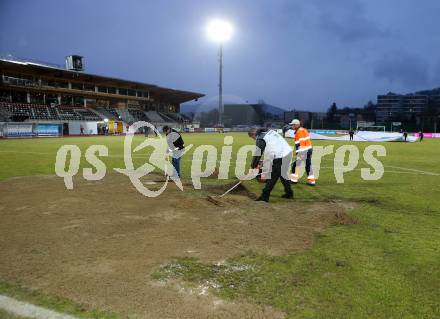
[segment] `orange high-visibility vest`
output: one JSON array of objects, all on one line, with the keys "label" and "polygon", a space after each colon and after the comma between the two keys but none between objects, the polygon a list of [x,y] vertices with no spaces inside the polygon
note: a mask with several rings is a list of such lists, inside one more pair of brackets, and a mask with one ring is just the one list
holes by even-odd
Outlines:
[{"label": "orange high-visibility vest", "polygon": [[294,140],[295,138],[296,151],[297,153],[302,152],[309,151],[307,150],[312,149],[312,145],[309,134],[306,128],[301,127],[296,130]]}]

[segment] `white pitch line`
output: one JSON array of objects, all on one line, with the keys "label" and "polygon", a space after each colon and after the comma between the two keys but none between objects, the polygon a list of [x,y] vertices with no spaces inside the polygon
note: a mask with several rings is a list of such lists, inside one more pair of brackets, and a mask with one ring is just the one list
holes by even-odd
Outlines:
[{"label": "white pitch line", "polygon": [[402,167],[396,166],[387,165],[387,167],[389,167],[404,170],[413,172],[422,173],[427,175],[440,176],[440,173],[431,172],[425,171],[414,169]]},{"label": "white pitch line", "polygon": [[[399,171],[391,170],[384,170],[384,174],[392,173],[399,174],[405,174],[416,175],[420,175],[420,173],[412,172]],[[339,171],[344,169],[341,168],[337,168],[325,166],[321,166],[320,169],[329,170],[335,170]],[[352,170],[353,171],[361,171],[362,168],[356,168]],[[352,171],[350,171],[346,172],[348,173]]]},{"label": "white pitch line", "polygon": [[[385,169],[389,167],[390,168],[404,170],[421,174],[436,176],[440,176],[440,173],[426,171],[408,168],[397,166],[388,165],[384,165],[384,167]],[[330,161],[336,163],[345,163],[345,161],[334,161],[330,159],[324,159],[323,157],[322,161]],[[384,171],[387,172],[391,172],[386,170]],[[404,173],[403,171],[402,173]]]},{"label": "white pitch line", "polygon": [[41,319],[79,319],[75,317],[50,310],[11,298],[6,296],[0,295],[0,308],[11,314],[18,316],[30,318]]}]

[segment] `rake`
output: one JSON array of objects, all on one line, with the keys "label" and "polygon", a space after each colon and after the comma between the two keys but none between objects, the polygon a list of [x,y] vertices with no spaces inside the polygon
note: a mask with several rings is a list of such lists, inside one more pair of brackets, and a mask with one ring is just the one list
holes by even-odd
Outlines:
[{"label": "rake", "polygon": [[[213,203],[218,206],[221,206],[221,202],[217,199],[221,199],[222,198],[231,192],[239,186],[245,180],[240,180],[239,182],[235,184],[227,190],[222,194],[218,196],[217,197],[217,198],[214,197],[209,195],[207,196],[207,200]],[[255,176],[256,177],[262,174],[260,173]]]}]

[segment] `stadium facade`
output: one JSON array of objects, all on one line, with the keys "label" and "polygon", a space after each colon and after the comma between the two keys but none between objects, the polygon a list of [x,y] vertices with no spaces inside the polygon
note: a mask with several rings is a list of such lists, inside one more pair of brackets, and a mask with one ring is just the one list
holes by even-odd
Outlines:
[{"label": "stadium facade", "polygon": [[[191,125],[190,119],[180,113],[180,104],[203,97],[204,94],[162,87],[155,85],[82,72],[83,66],[79,56],[73,56],[76,64],[72,65],[72,55],[66,58],[66,67],[31,61],[9,58],[0,58],[0,122],[7,123],[25,123],[33,125],[33,131],[38,125],[49,124],[58,125],[63,133],[78,134],[97,134],[102,132],[123,133],[127,125],[140,120],[147,121],[157,126],[169,125],[181,128]],[[25,135],[29,134],[29,125]],[[108,128],[100,130],[104,125]]]},{"label": "stadium facade", "polygon": [[413,94],[404,95],[389,93],[385,95],[380,95],[377,97],[377,101],[376,118],[378,123],[384,123],[397,116],[408,120],[420,116],[424,112],[427,105],[429,101],[429,97],[427,95]]}]

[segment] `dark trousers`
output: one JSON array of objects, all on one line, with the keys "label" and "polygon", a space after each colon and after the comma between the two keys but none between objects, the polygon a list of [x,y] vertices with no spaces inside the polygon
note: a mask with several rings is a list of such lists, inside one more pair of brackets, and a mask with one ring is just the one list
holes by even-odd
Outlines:
[{"label": "dark trousers", "polygon": [[[290,164],[291,155],[290,158],[284,158],[285,164],[286,165],[281,165],[283,164],[283,159],[281,158],[273,160],[270,178],[266,180],[265,186],[262,192],[261,198],[268,200],[270,196],[270,194],[278,180],[281,179],[281,183],[283,184],[285,193],[287,195],[293,195],[293,191],[291,185],[290,179],[284,178],[288,176],[288,167]],[[287,167],[284,169],[283,166]],[[283,170],[285,170],[284,175]]]},{"label": "dark trousers", "polygon": [[178,158],[174,158],[173,156],[172,160],[172,164],[174,168],[177,173],[177,174],[180,178],[180,157]]},{"label": "dark trousers", "polygon": [[[307,152],[305,162],[305,168],[307,176],[309,176],[311,172],[311,168],[312,160],[313,149],[309,149]],[[292,173],[294,174],[296,169],[297,163],[297,162],[302,160],[303,159],[298,159],[298,153],[297,156],[297,160],[294,161],[292,165]]]}]

